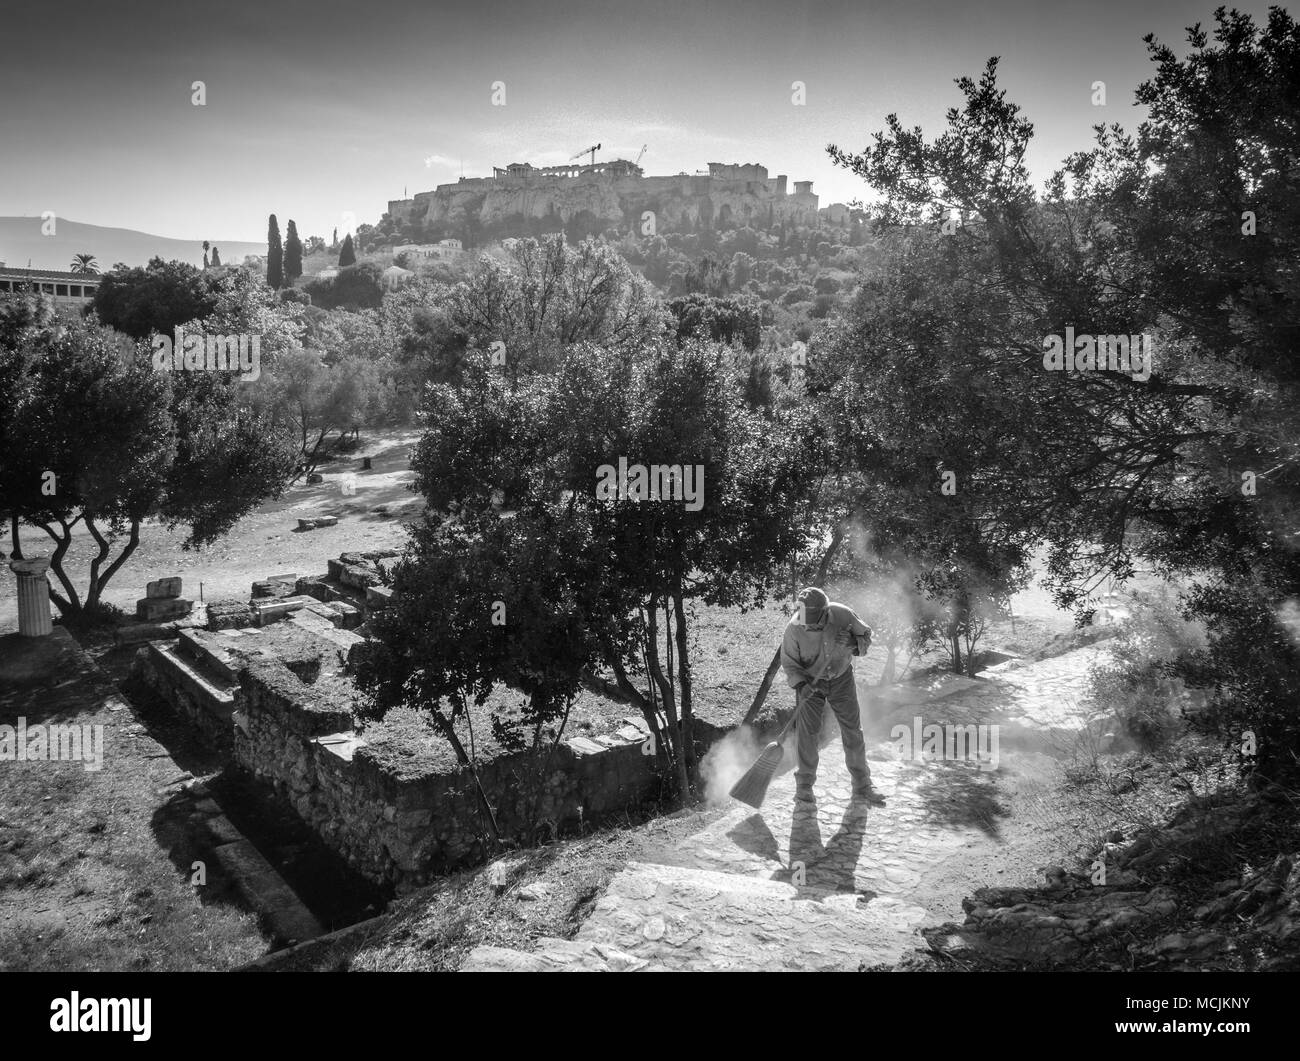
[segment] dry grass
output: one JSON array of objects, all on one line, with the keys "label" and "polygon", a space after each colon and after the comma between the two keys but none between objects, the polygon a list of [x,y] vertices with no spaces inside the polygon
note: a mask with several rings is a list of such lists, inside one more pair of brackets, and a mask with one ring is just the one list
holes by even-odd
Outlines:
[{"label": "dry grass", "polygon": [[[59,678],[38,684],[0,672],[5,699],[0,722],[12,725],[22,715],[29,725],[54,723],[104,725],[104,764],[100,771],[87,771],[80,762],[0,762],[0,970],[215,970],[246,962],[267,949],[253,916],[228,903],[213,862],[175,799],[182,779],[188,777],[126,709],[120,709],[104,688],[82,684],[59,687],[53,681],[69,677],[67,656],[50,661]],[[196,858],[208,861],[208,886],[201,891],[190,885],[190,868]],[[17,654],[12,642],[0,647],[0,663],[10,663]]]}]

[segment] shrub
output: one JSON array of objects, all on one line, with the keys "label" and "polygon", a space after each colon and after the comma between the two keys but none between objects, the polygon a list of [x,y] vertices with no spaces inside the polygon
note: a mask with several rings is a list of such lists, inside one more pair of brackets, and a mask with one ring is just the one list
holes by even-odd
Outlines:
[{"label": "shrub", "polygon": [[1173,674],[1174,660],[1205,645],[1204,627],[1181,618],[1172,590],[1162,589],[1157,593],[1134,599],[1133,616],[1122,624],[1111,648],[1111,662],[1092,667],[1086,687],[1085,702],[1096,710],[1113,717],[1125,736],[1143,752],[1156,752],[1168,744],[1181,729],[1180,715],[1193,701],[1182,680]]}]

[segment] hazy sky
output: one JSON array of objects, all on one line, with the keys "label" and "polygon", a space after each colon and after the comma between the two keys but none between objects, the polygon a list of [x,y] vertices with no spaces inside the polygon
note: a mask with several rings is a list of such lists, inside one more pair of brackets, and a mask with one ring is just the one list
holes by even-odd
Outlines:
[{"label": "hazy sky", "polygon": [[[1088,146],[1095,122],[1137,123],[1132,90],[1152,70],[1141,36],[1150,31],[1183,55],[1186,25],[1212,22],[1212,0],[1109,0],[1064,4],[1041,0],[840,2],[671,0],[570,2],[360,2],[356,0],[110,0],[65,0],[57,4],[5,5],[0,30],[0,215],[36,215],[52,209],[59,217],[189,239],[264,240],[267,213],[296,219],[301,233],[327,236],[346,210],[373,224],[393,199],[468,175],[484,175],[514,160],[553,165],[600,141],[598,160],[646,152],[642,164],[651,175],[703,169],[710,162],[758,162],[794,180],[812,180],[823,205],[861,195],[862,183],[828,162],[825,145],[862,148],[890,111],[934,134],[959,96],[953,77],[978,74],[989,55],[1001,55],[1000,81],[1036,127],[1030,170],[1041,180],[1068,152]],[[1107,83],[1108,107],[1091,106],[1091,83]],[[191,83],[206,82],[207,106],[191,105]],[[807,105],[791,105],[791,82],[806,83]],[[506,84],[506,106],[491,105],[491,85]],[[1266,4],[1237,4],[1262,22]]]}]

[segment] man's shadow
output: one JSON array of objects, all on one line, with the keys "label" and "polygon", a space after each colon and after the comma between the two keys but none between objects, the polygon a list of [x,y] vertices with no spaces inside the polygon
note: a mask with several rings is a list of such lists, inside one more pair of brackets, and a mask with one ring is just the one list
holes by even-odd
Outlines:
[{"label": "man's shadow", "polygon": [[835,832],[824,844],[815,803],[808,802],[797,805],[792,819],[789,847],[789,865],[773,875],[773,879],[823,890],[856,892],[855,872],[864,842],[869,814],[869,806],[861,801],[852,801]]}]

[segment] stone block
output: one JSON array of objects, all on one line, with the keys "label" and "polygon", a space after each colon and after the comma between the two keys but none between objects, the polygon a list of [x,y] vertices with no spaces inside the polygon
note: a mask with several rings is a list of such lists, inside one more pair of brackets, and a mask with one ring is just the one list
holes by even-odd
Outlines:
[{"label": "stone block", "polygon": [[380,610],[388,606],[393,597],[393,591],[390,587],[378,586],[367,586],[366,591],[366,601],[367,607]]},{"label": "stone block", "polygon": [[168,577],[148,582],[146,588],[146,598],[179,598],[182,592],[182,577]]},{"label": "stone block", "polygon": [[336,757],[343,762],[351,762],[356,749],[366,746],[366,741],[352,732],[342,732],[313,738],[312,743],[317,745],[322,751]]},{"label": "stone block", "polygon": [[311,518],[300,518],[298,521],[298,530],[305,531],[316,529],[322,527],[328,527],[337,525],[339,518],[332,516],[322,516]]},{"label": "stone block", "polygon": [[214,854],[224,870],[228,873],[247,902],[256,909],[273,935],[283,942],[312,939],[323,934],[323,928],[256,848],[246,840],[217,847]]},{"label": "stone block", "polygon": [[266,579],[255,581],[252,585],[252,592],[251,596],[255,599],[262,599],[276,597],[293,596],[297,591],[297,577],[294,573],[288,575],[272,576]]},{"label": "stone block", "polygon": [[179,618],[189,615],[193,607],[193,601],[183,598],[161,597],[146,597],[138,600],[136,606],[136,617],[149,622]]},{"label": "stone block", "polygon": [[253,602],[253,610],[258,626],[264,626],[303,608],[310,604],[314,603],[314,598],[296,595],[288,597],[279,597],[268,600]]},{"label": "stone block", "polygon": [[204,825],[214,844],[220,845],[238,842],[245,839],[224,814],[218,813],[206,819]]},{"label": "stone block", "polygon": [[349,669],[354,668],[363,662],[366,657],[372,650],[369,642],[363,640],[352,645],[347,652],[346,662]]},{"label": "stone block", "polygon": [[235,600],[220,600],[207,603],[206,607],[207,629],[214,631],[253,626],[255,621],[253,612],[247,602]]},{"label": "stone block", "polygon": [[307,606],[297,613],[298,617],[305,618],[309,616],[318,618],[332,626],[341,626],[341,615],[326,604],[318,602]]},{"label": "stone block", "polygon": [[114,633],[114,643],[118,647],[152,641],[174,639],[184,627],[179,624],[184,620],[166,623],[144,623],[115,628]]},{"label": "stone block", "polygon": [[319,601],[325,602],[330,599],[329,588],[326,584],[327,575],[318,575],[298,579],[295,585],[295,594],[311,596]]},{"label": "stone block", "polygon": [[324,480],[322,474],[317,472],[311,472],[306,478],[306,482],[310,485],[321,484]]},{"label": "stone block", "polygon": [[360,610],[351,604],[344,601],[334,600],[327,605],[339,618],[337,625],[346,630],[354,629],[362,622],[362,614]]},{"label": "stone block", "polygon": [[[358,590],[363,591],[373,585],[378,585],[382,583],[382,578],[373,565],[367,562],[356,564],[344,562],[338,565],[337,581],[343,585]],[[335,562],[330,561],[332,570]]]}]

